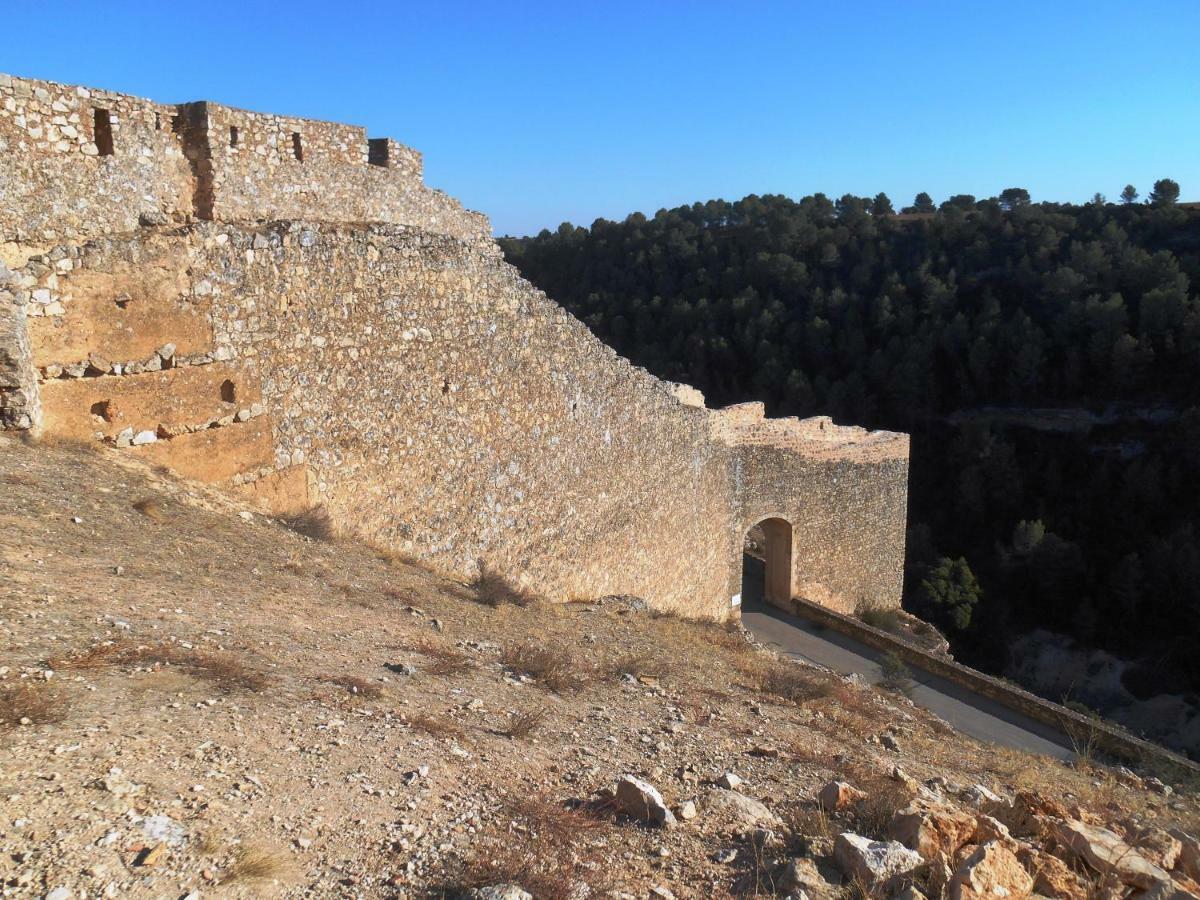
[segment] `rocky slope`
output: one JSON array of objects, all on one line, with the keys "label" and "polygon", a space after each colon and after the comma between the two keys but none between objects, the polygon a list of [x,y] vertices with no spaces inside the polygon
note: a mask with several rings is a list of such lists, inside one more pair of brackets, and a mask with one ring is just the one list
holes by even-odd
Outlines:
[{"label": "rocky slope", "polygon": [[360,545],[329,539],[319,516],[286,527],[222,495],[102,452],[28,444],[0,435],[0,893],[2,897],[438,897],[464,894],[498,897],[942,896],[1183,897],[1196,893],[1200,807],[1190,789],[1088,762],[1071,767],[974,742],[893,695],[776,658],[733,631],[651,615],[629,598],[559,606],[515,595],[494,579],[461,585]]}]

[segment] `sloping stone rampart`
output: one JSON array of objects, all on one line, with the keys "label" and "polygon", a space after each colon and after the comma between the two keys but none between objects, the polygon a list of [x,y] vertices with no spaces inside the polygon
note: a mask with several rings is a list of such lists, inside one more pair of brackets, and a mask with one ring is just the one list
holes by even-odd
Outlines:
[{"label": "sloping stone rampart", "polygon": [[[487,567],[549,597],[566,601],[619,593],[642,596],[659,609],[720,620],[737,613],[744,533],[764,517],[777,521],[790,551],[781,589],[844,609],[898,604],[907,482],[907,436],[836,427],[828,420],[769,420],[755,403],[712,412],[695,389],[663,382],[624,360],[504,262],[482,218],[423,186],[419,154],[391,141],[368,141],[360,128],[238,111],[206,102],[165,108],[130,98],[9,79],[0,90],[53,107],[57,97],[84,122],[100,100],[117,110],[116,123],[139,122],[115,136],[111,163],[124,179],[146,178],[128,209],[101,212],[77,199],[112,175],[82,149],[97,138],[85,133],[65,150],[32,143],[13,115],[0,119],[0,135],[18,148],[16,165],[0,156],[0,185],[21,184],[0,203],[0,235],[11,267],[0,280],[0,413],[4,425],[101,443],[238,491],[268,509],[287,513],[322,504],[341,528],[466,578]],[[79,168],[57,186],[24,179],[46,154],[60,154],[56,172]],[[134,131],[145,143],[144,164],[124,158]],[[166,110],[173,114],[165,137],[156,126]],[[35,210],[44,194],[50,214]]]}]

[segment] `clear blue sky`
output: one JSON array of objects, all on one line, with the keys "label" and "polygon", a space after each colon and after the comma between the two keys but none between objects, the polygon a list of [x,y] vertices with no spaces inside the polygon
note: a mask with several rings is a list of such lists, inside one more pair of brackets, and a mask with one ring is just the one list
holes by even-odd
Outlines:
[{"label": "clear blue sky", "polygon": [[5,3],[0,72],[117,89],[167,102],[205,98],[252,109],[352,122],[423,150],[428,181],[491,216],[497,233],[524,233],[714,198],[735,199],[749,193],[889,194],[899,207],[923,189],[939,201],[954,192],[991,196],[1007,186],[1024,186],[1038,199],[1083,201],[1099,190],[1114,199],[1128,181],[1146,195],[1155,179],[1168,175],[1181,183],[1185,200],[1200,196],[1200,0],[1054,0],[826,2],[585,2],[421,3],[311,2],[20,2]]}]

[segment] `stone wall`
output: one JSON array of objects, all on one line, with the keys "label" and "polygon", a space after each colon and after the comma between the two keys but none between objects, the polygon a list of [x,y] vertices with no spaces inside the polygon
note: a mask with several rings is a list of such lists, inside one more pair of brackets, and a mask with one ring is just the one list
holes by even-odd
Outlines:
[{"label": "stone wall", "polygon": [[[760,404],[710,412],[695,389],[662,382],[620,357],[507,265],[486,232],[486,222],[423,187],[419,155],[390,141],[368,142],[359,128],[248,113],[204,103],[178,107],[171,128],[191,174],[190,207],[156,207],[164,216],[79,219],[77,239],[48,243],[48,231],[29,241],[20,222],[45,183],[0,204],[0,232],[10,243],[10,268],[0,280],[0,414],[3,424],[101,444],[233,489],[270,511],[295,512],[322,504],[342,529],[466,578],[486,567],[554,600],[629,593],[660,609],[720,620],[737,613],[744,532],[762,518],[775,518],[787,567],[781,589],[844,608],[898,605],[903,545],[908,438],[836,427],[827,420],[766,420]],[[77,195],[87,184],[72,180],[61,191]],[[0,156],[0,179],[16,176]]]}]

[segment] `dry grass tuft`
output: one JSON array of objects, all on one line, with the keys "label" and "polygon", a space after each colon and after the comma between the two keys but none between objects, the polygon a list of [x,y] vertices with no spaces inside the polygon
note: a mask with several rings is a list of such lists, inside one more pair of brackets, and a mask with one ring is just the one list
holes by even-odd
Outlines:
[{"label": "dry grass tuft", "polygon": [[280,520],[287,528],[314,540],[325,541],[334,541],[337,537],[336,529],[327,509],[323,505],[319,505],[297,514],[289,517],[285,517]]},{"label": "dry grass tuft", "polygon": [[230,884],[240,882],[279,879],[287,876],[291,869],[290,860],[283,852],[262,847],[248,846],[239,850],[233,863],[219,879],[219,884]]},{"label": "dry grass tuft", "polygon": [[36,486],[39,482],[30,476],[25,475],[21,473],[11,472],[5,474],[1,480],[6,484],[14,486]]},{"label": "dry grass tuft", "polygon": [[382,689],[380,685],[358,676],[338,676],[329,679],[330,682],[344,688],[351,694],[358,698],[370,700],[374,700],[382,697]]},{"label": "dry grass tuft", "polygon": [[524,711],[512,715],[504,726],[495,730],[499,734],[514,739],[525,739],[531,737],[545,722],[549,715],[548,710],[541,708]]},{"label": "dry grass tuft", "polygon": [[612,824],[543,796],[505,802],[494,825],[476,841],[452,890],[463,892],[472,888],[501,883],[517,884],[540,900],[566,900],[587,895],[603,896],[613,888],[605,874],[609,869],[605,847]]},{"label": "dry grass tuft", "polygon": [[835,694],[835,679],[828,675],[786,660],[757,654],[739,661],[738,668],[747,680],[747,686],[754,690],[786,701],[801,704],[829,698]]},{"label": "dry grass tuft", "polygon": [[879,840],[886,840],[888,827],[898,812],[910,803],[912,795],[904,784],[894,779],[868,764],[851,763],[843,768],[842,778],[865,793],[867,797],[853,806],[850,813],[857,833]]},{"label": "dry grass tuft", "polygon": [[501,654],[501,663],[508,669],[516,674],[528,676],[555,693],[575,692],[582,689],[591,673],[573,656],[564,650],[531,644],[520,644],[507,646]]},{"label": "dry grass tuft", "polygon": [[660,653],[642,652],[644,653],[628,653],[610,661],[606,667],[608,677],[619,680],[627,674],[637,678],[652,679],[666,679],[675,673],[675,667],[671,660],[667,659]]},{"label": "dry grass tuft", "polygon": [[150,667],[178,667],[197,677],[206,679],[225,691],[239,689],[260,692],[268,688],[269,680],[264,674],[253,669],[234,653],[227,651],[208,651],[188,649],[165,643],[147,645],[107,642],[93,646],[80,655],[52,658],[46,662],[54,670],[85,670],[134,665]]},{"label": "dry grass tuft", "polygon": [[424,667],[428,674],[444,677],[460,675],[470,671],[474,666],[469,656],[457,650],[436,644],[430,641],[423,641],[403,648],[429,658],[430,663]]},{"label": "dry grass tuft", "polygon": [[419,714],[408,721],[410,728],[421,731],[434,737],[443,738],[462,739],[467,734],[460,724],[452,719],[433,716],[426,714]]},{"label": "dry grass tuft", "polygon": [[50,724],[63,721],[69,708],[69,701],[57,685],[43,681],[23,681],[10,686],[0,686],[0,731],[24,725]]},{"label": "dry grass tuft", "polygon": [[513,584],[507,579],[498,573],[481,564],[479,573],[469,585],[479,603],[495,608],[506,604],[525,607],[537,602],[537,598],[530,592]]},{"label": "dry grass tuft", "polygon": [[157,498],[151,497],[147,497],[134,502],[131,507],[153,521],[160,522],[166,519],[166,514],[165,509],[161,501]]}]

